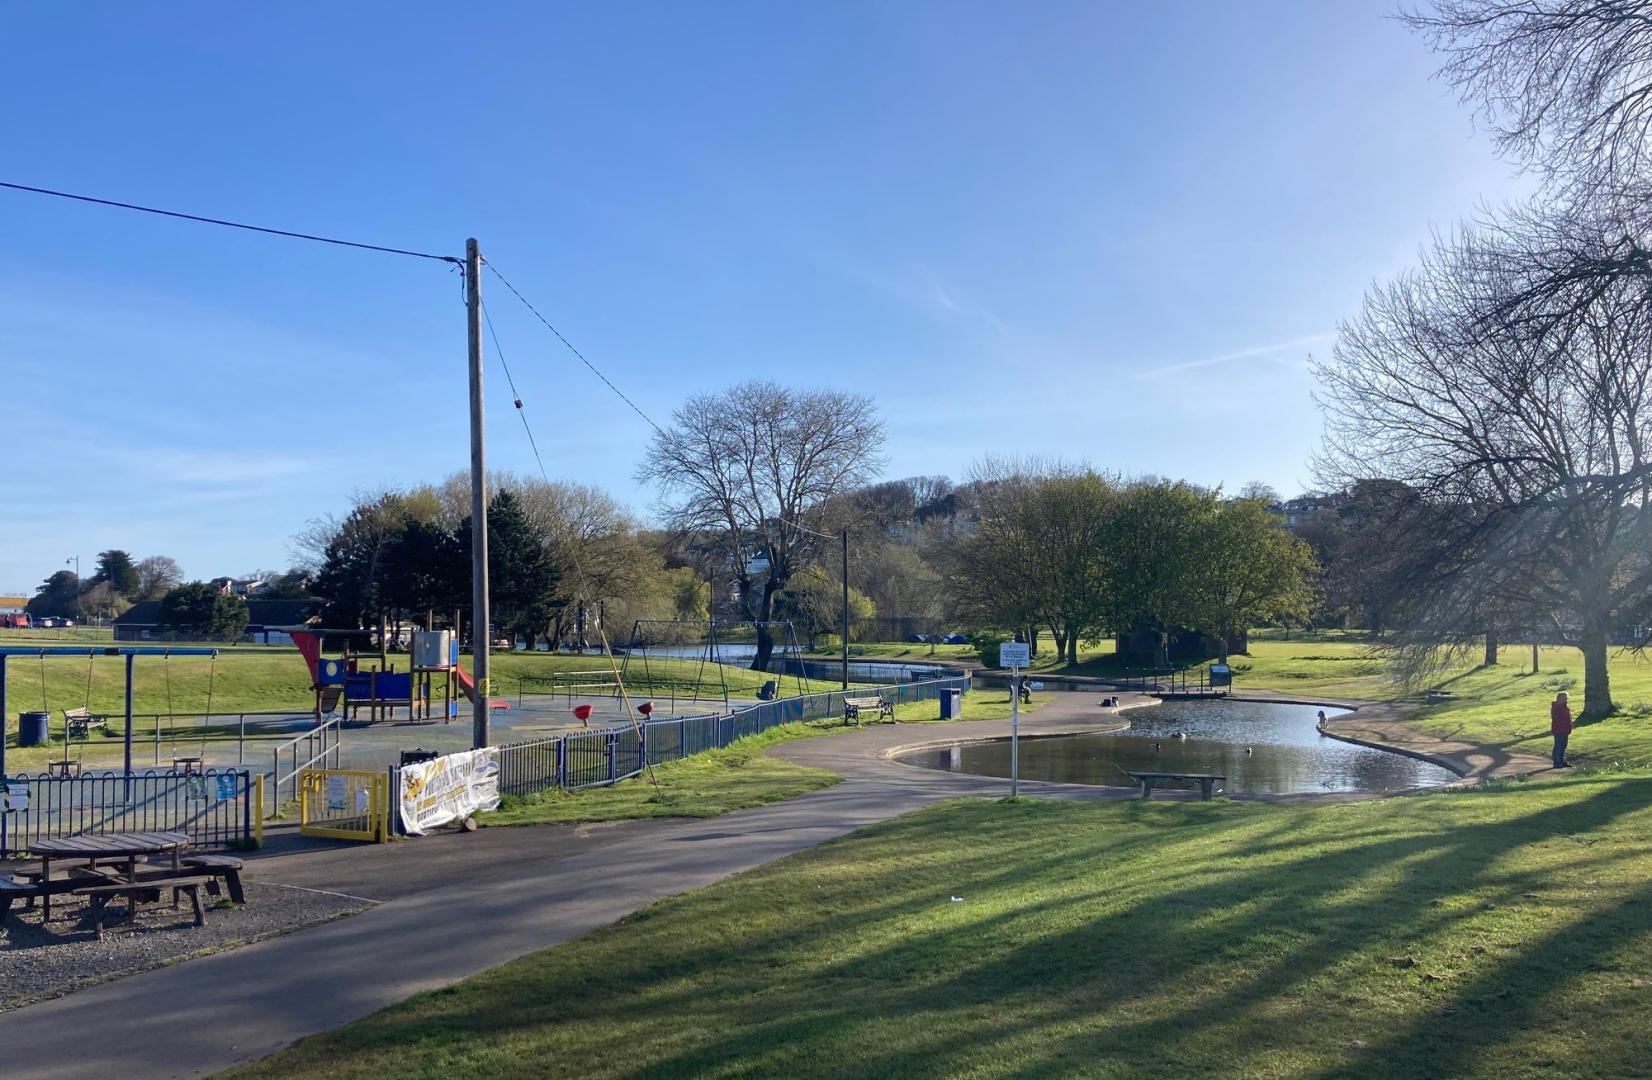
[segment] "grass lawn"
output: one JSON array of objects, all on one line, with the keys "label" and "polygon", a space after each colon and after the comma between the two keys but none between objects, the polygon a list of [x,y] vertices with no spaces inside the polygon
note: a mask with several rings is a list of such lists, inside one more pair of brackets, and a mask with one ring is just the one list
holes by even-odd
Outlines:
[{"label": "grass lawn", "polygon": [[[737,741],[730,746],[660,765],[654,770],[658,787],[645,775],[611,786],[571,792],[553,790],[534,797],[506,799],[500,810],[477,818],[485,827],[620,820],[654,817],[709,817],[789,798],[838,783],[841,778],[828,771],[802,766],[764,755],[766,748],[790,740],[838,733],[847,730],[840,721],[787,724]],[[1007,719],[1010,709],[1009,694],[977,691],[964,697],[963,720]],[[897,705],[896,717],[904,722],[947,723],[938,719],[939,703],[934,700]],[[1035,711],[1041,702],[1021,706],[1023,714]]]},{"label": "grass lawn", "polygon": [[498,811],[477,817],[484,827],[623,820],[658,817],[709,817],[787,799],[839,783],[842,778],[830,771],[798,765],[764,755],[763,750],[778,743],[841,730],[799,723],[786,725],[735,741],[729,746],[660,765],[653,771],[657,785],[644,775],[615,785],[573,792],[551,791],[535,797],[506,799]]},{"label": "grass lawn", "polygon": [[[1582,653],[1571,647],[1541,648],[1537,675],[1531,674],[1529,647],[1507,647],[1502,652],[1502,664],[1489,668],[1476,667],[1443,674],[1431,685],[1457,694],[1456,700],[1423,708],[1417,723],[1422,730],[1546,756],[1550,746],[1548,708],[1556,692],[1567,689],[1580,703],[1583,680]],[[1251,641],[1251,656],[1233,658],[1237,686],[1247,690],[1268,690],[1382,701],[1399,698],[1403,689],[1386,674],[1384,661],[1365,645],[1355,643]],[[1585,763],[1652,765],[1652,660],[1626,651],[1612,654],[1610,666],[1613,694],[1621,712],[1610,718],[1580,726],[1571,739],[1570,752]]]},{"label": "grass lawn", "polygon": [[249,1077],[1058,1077],[1645,1077],[1652,1039],[1652,773],[1616,773],[1365,803],[1314,807],[1226,803],[952,802],[872,828],[711,887],[659,902],[611,927],[402,1004],[232,1074]]},{"label": "grass lawn", "polygon": [[[1541,649],[1537,675],[1530,674],[1529,650],[1504,650],[1505,662],[1492,668],[1478,668],[1441,681],[1440,686],[1459,695],[1458,700],[1427,708],[1418,723],[1422,729],[1545,755],[1550,752],[1549,704],[1560,689],[1570,692],[1575,710],[1582,704],[1583,664],[1579,651],[1569,648]],[[1588,763],[1617,763],[1652,766],[1652,659],[1624,653],[1614,655],[1610,664],[1613,696],[1620,712],[1608,719],[1581,724],[1570,738],[1569,755]]]},{"label": "grass lawn", "polygon": [[[307,667],[295,649],[271,646],[229,646],[221,648],[215,665],[209,657],[138,657],[134,669],[134,711],[137,715],[172,712],[180,717],[197,718],[205,713],[210,680],[212,715],[233,718],[239,712],[298,712],[314,707]],[[16,750],[18,712],[44,708],[52,714],[51,729],[54,740],[62,740],[63,710],[89,704],[91,711],[117,715],[123,712],[124,662],[120,657],[52,657],[12,656],[7,663],[6,723],[9,771],[42,768],[54,752],[36,748]],[[497,696],[517,699],[519,675],[533,676],[568,671],[591,671],[606,676],[609,662],[603,657],[502,651],[491,656]],[[627,675],[627,688],[639,695],[684,694],[698,681],[705,693],[714,683],[720,695],[717,671],[694,661],[651,659],[646,673],[635,664]],[[733,694],[750,698],[770,676],[730,666],[723,673]],[[102,751],[117,755],[112,739],[90,743],[88,760],[98,759]],[[133,726],[140,741],[153,731],[152,720],[140,719]],[[405,671],[407,657],[392,656],[393,665]],[[461,657],[468,668],[472,658]],[[788,679],[782,692],[792,689]]]}]

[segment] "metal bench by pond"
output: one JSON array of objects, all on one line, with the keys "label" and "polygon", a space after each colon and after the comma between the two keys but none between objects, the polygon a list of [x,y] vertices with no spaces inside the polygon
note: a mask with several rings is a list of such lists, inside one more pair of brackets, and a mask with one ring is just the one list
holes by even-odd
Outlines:
[{"label": "metal bench by pond", "polygon": [[859,725],[863,713],[871,713],[876,719],[894,722],[894,706],[892,701],[879,696],[869,697],[844,697],[843,702],[845,722],[853,720]]},{"label": "metal bench by pond", "polygon": [[1140,784],[1143,800],[1150,798],[1154,787],[1166,781],[1198,782],[1202,800],[1210,800],[1217,784],[1226,780],[1226,775],[1212,774],[1162,772],[1131,772],[1126,773]]}]

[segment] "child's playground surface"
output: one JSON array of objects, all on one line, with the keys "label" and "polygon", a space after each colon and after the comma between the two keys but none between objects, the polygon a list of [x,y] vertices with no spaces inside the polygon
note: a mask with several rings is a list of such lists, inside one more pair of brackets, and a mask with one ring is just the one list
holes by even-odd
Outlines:
[{"label": "child's playground surface", "polygon": [[[134,666],[134,766],[166,767],[178,756],[200,757],[210,766],[269,767],[271,748],[312,726],[315,697],[304,659],[295,648],[230,647],[216,656],[141,657]],[[44,770],[48,762],[63,759],[64,709],[83,709],[110,717],[108,729],[74,745],[69,754],[87,769],[119,768],[123,760],[124,674],[120,659],[94,655],[91,648],[85,655],[42,658],[14,655],[7,666],[7,768],[12,773]],[[591,705],[590,727],[628,723],[622,701],[615,695],[608,661],[602,657],[507,652],[493,656],[494,698],[510,705],[493,711],[494,743],[522,741],[584,727],[572,710],[579,704]],[[732,666],[721,670],[687,661],[656,658],[645,675],[633,671],[626,680],[632,706],[652,700],[655,717],[705,714],[724,710],[723,683],[728,683],[730,704],[751,702],[769,676]],[[446,752],[471,746],[472,703],[460,697],[455,719],[409,723],[405,708],[379,723],[366,724],[370,711],[362,708],[342,739],[345,752],[365,755],[345,764],[365,768],[395,763],[400,749],[424,748]],[[20,711],[48,711],[51,743],[41,747],[18,747]],[[797,692],[789,678],[781,692]]]}]

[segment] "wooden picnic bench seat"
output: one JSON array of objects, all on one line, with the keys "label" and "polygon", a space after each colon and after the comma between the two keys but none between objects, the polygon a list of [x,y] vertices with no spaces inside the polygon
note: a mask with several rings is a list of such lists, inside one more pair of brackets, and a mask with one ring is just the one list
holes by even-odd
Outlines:
[{"label": "wooden picnic bench seat", "polygon": [[161,890],[171,889],[174,909],[178,906],[180,894],[186,894],[190,897],[195,927],[205,927],[205,909],[200,897],[200,889],[214,880],[209,875],[190,876],[168,876],[139,881],[84,885],[73,890],[74,894],[88,897],[92,908],[96,938],[102,939],[111,900],[121,896],[127,900],[129,920],[135,920],[139,903],[158,902]]},{"label": "wooden picnic bench seat", "polygon": [[240,873],[244,865],[242,860],[234,856],[219,854],[185,855],[181,860],[183,865],[211,872],[212,878],[207,887],[210,895],[219,895],[218,879],[222,878],[232,901],[239,906],[245,904],[245,895]]},{"label": "wooden picnic bench seat", "polygon": [[1157,784],[1165,780],[1194,781],[1199,784],[1202,800],[1210,800],[1216,783],[1225,780],[1225,775],[1163,772],[1131,772],[1126,774],[1140,782],[1143,800],[1150,798],[1152,791]]},{"label": "wooden picnic bench seat", "polygon": [[862,712],[874,712],[880,721],[887,719],[890,723],[895,721],[893,703],[879,696],[868,697],[847,697],[843,699],[845,722],[852,720],[859,724]]}]

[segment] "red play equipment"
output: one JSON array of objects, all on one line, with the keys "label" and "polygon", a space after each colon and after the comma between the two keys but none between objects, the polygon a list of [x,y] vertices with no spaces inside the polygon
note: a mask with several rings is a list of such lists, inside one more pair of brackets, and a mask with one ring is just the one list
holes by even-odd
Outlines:
[{"label": "red play equipment", "polygon": [[[463,665],[459,663],[455,663],[453,671],[457,685],[469,701],[474,704],[476,700],[476,691],[474,679]],[[511,707],[507,701],[496,699],[490,699],[488,704],[492,710],[507,710]]]},{"label": "red play equipment", "polygon": [[[318,629],[293,632],[292,637],[307,665],[316,697],[314,709],[317,719],[338,709],[346,716],[359,719],[361,707],[369,708],[369,721],[393,719],[397,710],[407,708],[409,720],[454,719],[458,693],[475,703],[475,681],[458,660],[457,648],[449,631],[414,631],[407,670],[398,672],[389,657],[386,629],[381,626],[376,635],[377,653],[358,651],[352,643],[363,638],[373,645],[374,632],[362,629]],[[329,637],[343,641],[339,658],[323,657],[323,642]],[[507,701],[489,700],[491,709],[509,709]]]}]

